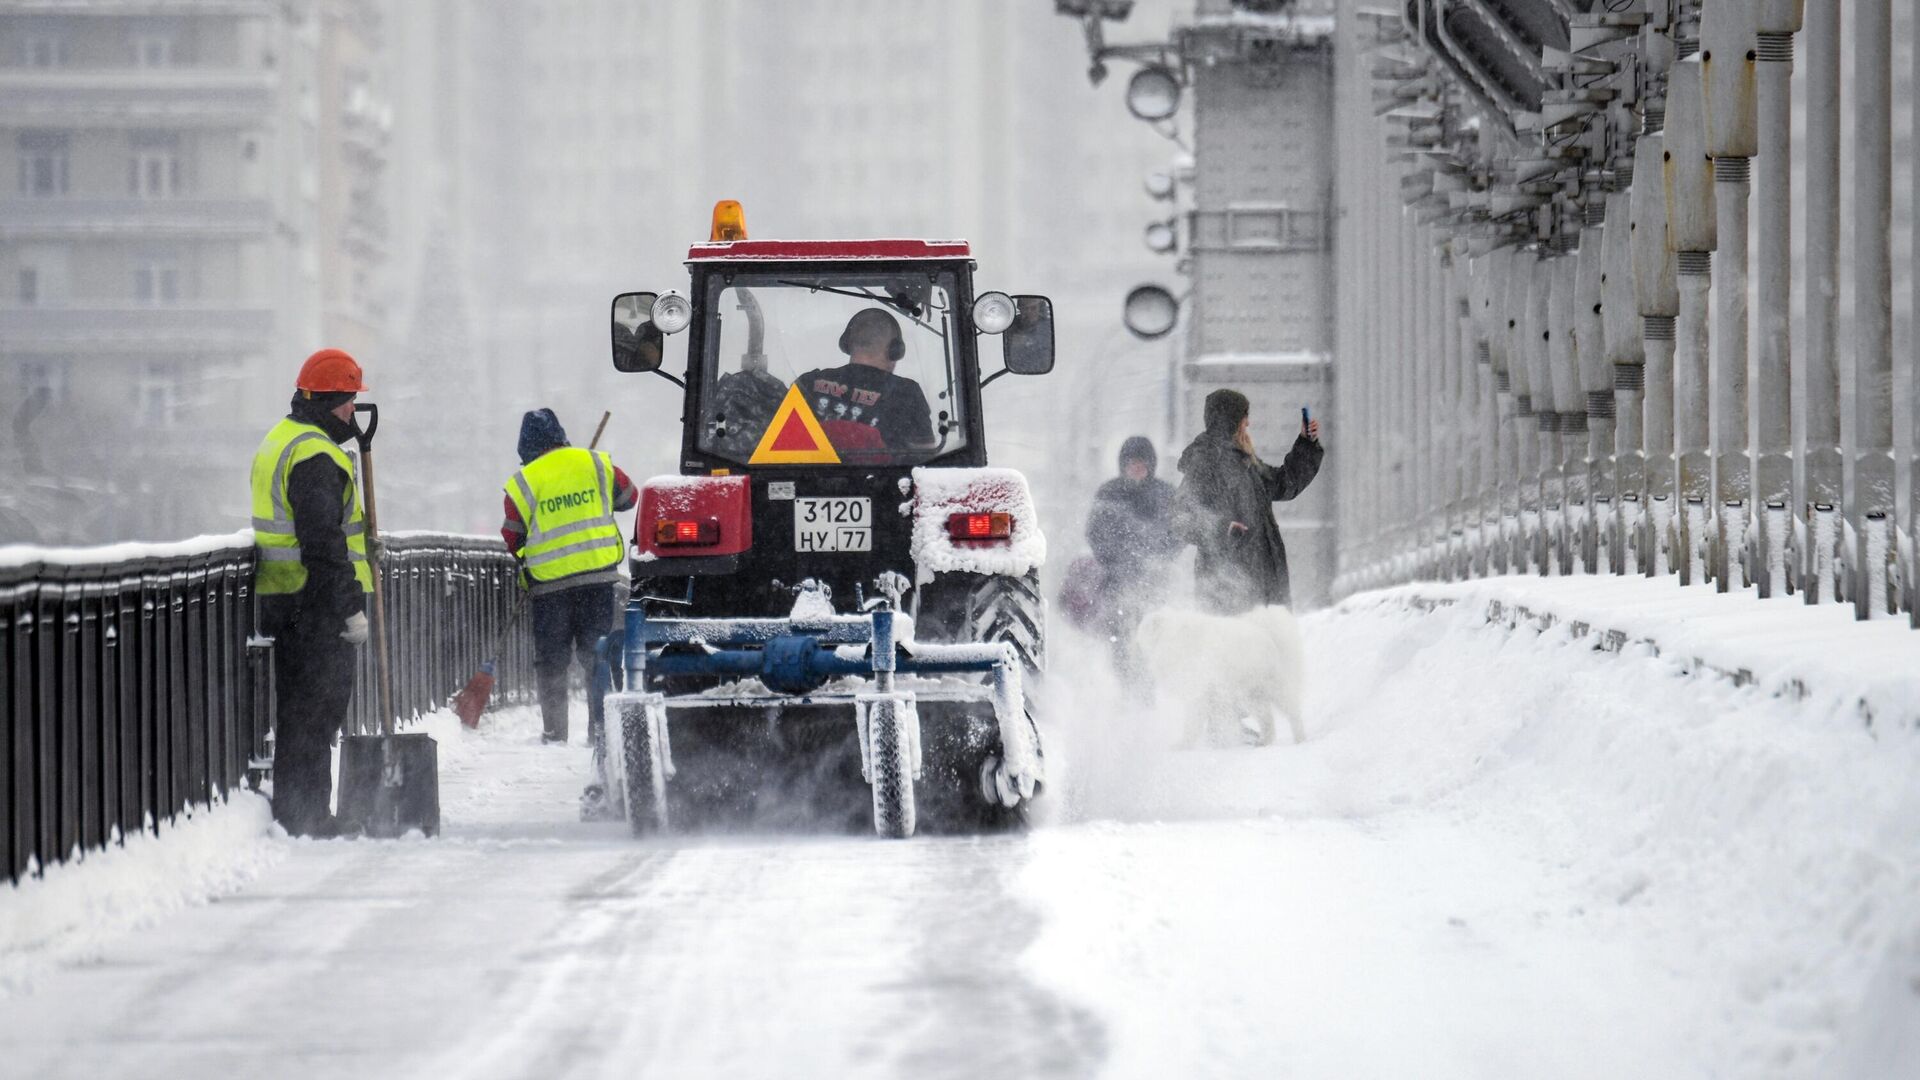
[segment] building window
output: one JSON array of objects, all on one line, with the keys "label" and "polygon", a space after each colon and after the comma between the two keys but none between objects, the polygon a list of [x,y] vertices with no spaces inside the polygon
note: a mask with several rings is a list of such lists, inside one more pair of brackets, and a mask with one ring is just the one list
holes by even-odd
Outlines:
[{"label": "building window", "polygon": [[132,46],[134,66],[142,68],[161,68],[172,67],[176,62],[176,45],[172,36],[147,34],[135,36],[132,40]]},{"label": "building window", "polygon": [[40,68],[66,67],[68,60],[68,43],[64,37],[41,34],[23,37],[23,60],[26,66]]},{"label": "building window", "polygon": [[134,153],[129,164],[129,194],[143,198],[171,198],[180,194],[182,186],[182,166],[177,150],[141,150]]},{"label": "building window", "polygon": [[148,428],[169,428],[174,426],[178,417],[179,402],[178,385],[179,372],[174,361],[147,361],[142,369],[135,388],[135,416],[140,426]]},{"label": "building window", "polygon": [[37,268],[29,267],[24,267],[19,270],[18,278],[19,282],[18,298],[22,305],[34,305],[39,302],[40,294],[39,273]]},{"label": "building window", "polygon": [[52,197],[64,195],[69,191],[69,169],[68,136],[66,132],[24,131],[17,138],[19,170],[18,177],[20,194],[34,197]]},{"label": "building window", "polygon": [[147,256],[136,262],[133,273],[133,292],[136,302],[155,305],[170,305],[178,302],[180,298],[180,274],[177,260],[168,256]]},{"label": "building window", "polygon": [[174,132],[137,131],[130,134],[131,151],[128,168],[128,194],[140,198],[171,198],[183,193],[183,166],[179,134]]}]

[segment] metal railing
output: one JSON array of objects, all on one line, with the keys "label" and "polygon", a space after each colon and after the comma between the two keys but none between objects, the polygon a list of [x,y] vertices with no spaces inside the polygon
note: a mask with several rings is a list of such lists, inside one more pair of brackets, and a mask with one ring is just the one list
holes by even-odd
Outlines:
[{"label": "metal railing", "polygon": [[[1893,324],[1894,292],[1920,286],[1916,265],[1892,260],[1894,180],[1920,187],[1920,155],[1893,153],[1893,82],[1920,83],[1920,75],[1893,62],[1890,0],[1813,0],[1800,4],[1718,0],[1583,1],[1537,8],[1560,21],[1555,34],[1507,18],[1508,8],[1453,0],[1420,0],[1349,24],[1363,61],[1345,66],[1335,100],[1340,186],[1338,387],[1342,540],[1337,594],[1402,582],[1503,573],[1672,575],[1682,584],[1853,607],[1860,619],[1903,613],[1920,628],[1920,463],[1894,446],[1895,411],[1920,418],[1920,394],[1896,398],[1895,368],[1916,368],[1916,335]],[[1524,60],[1539,100],[1509,103],[1486,67],[1495,52]],[[1839,110],[1843,52],[1852,76],[1847,122]],[[1853,258],[1841,263],[1843,198]],[[1904,32],[1920,35],[1920,19],[1907,12]],[[1799,181],[1806,213],[1792,213]]]},{"label": "metal railing", "polygon": [[[254,548],[245,532],[166,546],[34,551],[0,565],[0,703],[7,719],[0,751],[0,854],[11,881],[144,830],[158,830],[192,808],[218,802],[269,762],[273,702],[270,647],[252,634]],[[387,592],[397,711],[403,720],[440,706],[489,655],[519,600],[515,562],[496,539],[412,533],[386,539],[382,568]],[[496,700],[522,700],[531,694],[531,640],[523,622],[498,655]],[[364,655],[347,728],[362,732],[377,726],[369,655]]]}]

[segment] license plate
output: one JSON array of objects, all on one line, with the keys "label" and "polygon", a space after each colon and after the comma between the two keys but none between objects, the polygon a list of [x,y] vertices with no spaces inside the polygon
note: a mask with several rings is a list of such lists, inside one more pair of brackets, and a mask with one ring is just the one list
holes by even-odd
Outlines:
[{"label": "license plate", "polygon": [[866,552],[872,549],[871,499],[863,497],[799,497],[794,500],[794,545],[797,552]]}]

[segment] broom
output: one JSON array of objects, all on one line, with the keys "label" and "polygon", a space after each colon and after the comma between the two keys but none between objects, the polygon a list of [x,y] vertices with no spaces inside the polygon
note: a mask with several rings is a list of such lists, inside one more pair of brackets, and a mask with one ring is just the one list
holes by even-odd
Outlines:
[{"label": "broom", "polygon": [[[490,656],[450,700],[449,705],[466,728],[477,728],[480,717],[487,708],[496,683],[497,659],[504,644],[530,605],[530,594],[521,596],[510,619],[496,639]],[[610,411],[604,411],[589,446],[590,451],[595,450],[610,418]]]}]

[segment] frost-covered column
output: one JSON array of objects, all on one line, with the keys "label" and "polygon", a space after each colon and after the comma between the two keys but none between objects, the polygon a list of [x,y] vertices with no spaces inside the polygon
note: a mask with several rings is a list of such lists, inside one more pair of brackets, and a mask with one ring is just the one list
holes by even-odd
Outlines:
[{"label": "frost-covered column", "polygon": [[1790,88],[1795,34],[1802,23],[1802,0],[1760,0],[1756,38],[1756,79],[1758,150],[1755,180],[1755,305],[1754,316],[1755,381],[1753,387],[1756,580],[1760,597],[1782,596],[1787,592],[1793,498],[1791,407],[1791,212],[1793,139]]},{"label": "frost-covered column", "polygon": [[1383,168],[1362,179],[1369,207],[1363,225],[1368,253],[1366,299],[1368,314],[1364,374],[1369,418],[1369,440],[1361,452],[1366,456],[1367,520],[1358,587],[1370,588],[1380,584],[1376,577],[1385,549],[1389,511],[1388,466],[1392,452],[1386,360],[1391,322],[1388,251],[1391,226]]},{"label": "frost-covered column", "polygon": [[1844,457],[1841,443],[1840,388],[1837,348],[1840,231],[1841,71],[1841,0],[1814,0],[1807,13],[1806,146],[1804,151],[1807,215],[1804,284],[1806,327],[1804,342],[1800,446],[1803,460],[1803,495],[1799,507],[1806,523],[1807,543],[1803,553],[1801,588],[1807,604],[1838,599],[1840,521],[1844,488]]},{"label": "frost-covered column", "polygon": [[1396,215],[1398,271],[1395,282],[1395,298],[1401,337],[1395,365],[1397,400],[1396,440],[1398,451],[1395,473],[1397,522],[1393,546],[1394,584],[1410,581],[1412,556],[1417,549],[1423,494],[1419,489],[1421,472],[1415,459],[1419,452],[1419,387],[1423,365],[1417,360],[1430,343],[1423,340],[1420,318],[1420,255],[1414,230],[1403,209]]},{"label": "frost-covered column", "polygon": [[[1636,147],[1635,177],[1631,193],[1633,272],[1636,305],[1642,321],[1644,360],[1644,443],[1647,504],[1641,556],[1643,572],[1649,577],[1671,572],[1671,558],[1677,539],[1672,528],[1677,512],[1674,458],[1674,413],[1676,326],[1679,306],[1675,257],[1672,250],[1663,175],[1664,133],[1657,128],[1643,133]],[[1646,118],[1651,125],[1661,116],[1650,110]]]},{"label": "frost-covered column", "polygon": [[1525,455],[1521,425],[1531,423],[1531,416],[1521,417],[1519,397],[1513,378],[1512,327],[1514,323],[1512,284],[1518,251],[1504,247],[1492,252],[1490,271],[1491,316],[1490,357],[1497,399],[1499,527],[1495,555],[1500,573],[1523,572],[1525,568],[1521,532]]},{"label": "frost-covered column", "polygon": [[1416,555],[1415,571],[1420,578],[1432,581],[1437,570],[1433,563],[1442,485],[1439,478],[1440,461],[1436,450],[1434,416],[1438,393],[1438,376],[1444,340],[1437,327],[1435,295],[1437,273],[1427,230],[1409,227],[1415,272],[1411,280],[1416,331],[1416,362],[1413,398],[1416,527],[1412,538]]},{"label": "frost-covered column", "polygon": [[1479,398],[1476,426],[1478,449],[1478,534],[1475,544],[1475,575],[1498,573],[1505,561],[1497,558],[1496,550],[1502,513],[1501,496],[1501,401],[1493,361],[1493,324],[1492,257],[1485,254],[1470,259],[1469,268],[1474,366]]},{"label": "frost-covered column", "polygon": [[1538,258],[1532,251],[1516,251],[1510,264],[1506,292],[1508,361],[1514,399],[1514,433],[1518,470],[1518,530],[1513,549],[1513,572],[1524,573],[1536,565],[1534,553],[1541,503],[1538,426],[1532,377],[1533,367],[1527,332],[1530,281],[1538,272]]},{"label": "frost-covered column", "polygon": [[1612,369],[1615,410],[1614,483],[1616,517],[1612,572],[1620,574],[1637,572],[1640,568],[1632,553],[1646,503],[1647,470],[1644,437],[1643,399],[1646,385],[1645,350],[1634,292],[1631,199],[1632,172],[1624,178],[1624,188],[1608,196],[1602,304],[1606,358]]},{"label": "frost-covered column", "polygon": [[1533,264],[1528,277],[1523,325],[1524,353],[1534,410],[1538,468],[1539,521],[1534,528],[1532,556],[1537,573],[1549,574],[1563,519],[1564,489],[1556,422],[1557,418],[1550,348],[1550,310],[1556,261],[1541,255]]},{"label": "frost-covered column", "polygon": [[1472,436],[1477,430],[1474,419],[1478,398],[1474,382],[1471,343],[1473,338],[1467,263],[1459,240],[1449,241],[1446,253],[1445,322],[1449,338],[1446,454],[1450,458],[1448,508],[1449,580],[1471,577],[1470,536],[1473,521],[1472,504],[1478,459]]},{"label": "frost-covered column", "polygon": [[1889,611],[1887,572],[1891,549],[1891,523],[1893,508],[1890,207],[1891,203],[1891,29],[1889,0],[1856,0],[1847,7],[1853,22],[1851,58],[1856,98],[1851,107],[1854,136],[1853,180],[1854,290],[1854,397],[1853,500],[1847,517],[1856,533],[1850,575],[1856,617],[1863,620]]},{"label": "frost-covered column", "polygon": [[1576,258],[1575,294],[1572,300],[1574,330],[1573,343],[1588,435],[1585,459],[1586,510],[1580,540],[1580,556],[1586,573],[1600,573],[1604,560],[1610,569],[1615,556],[1610,542],[1614,497],[1615,402],[1612,371],[1604,336],[1603,297],[1607,236],[1611,228],[1606,222],[1607,202],[1597,191],[1588,206],[1587,223]]},{"label": "frost-covered column", "polygon": [[1709,295],[1715,232],[1714,186],[1705,147],[1706,138],[1700,64],[1691,58],[1698,45],[1683,38],[1677,44],[1679,59],[1669,72],[1665,141],[1666,187],[1669,217],[1669,240],[1675,252],[1679,298],[1675,360],[1675,452],[1680,500],[1678,569],[1682,586],[1700,582],[1707,573],[1705,540],[1711,535],[1712,460],[1709,439]]},{"label": "frost-covered column", "polygon": [[1758,149],[1755,84],[1757,57],[1757,9],[1753,0],[1711,0],[1703,14],[1701,66],[1707,154],[1712,158],[1718,243],[1714,293],[1716,332],[1711,364],[1711,440],[1715,474],[1715,526],[1710,563],[1718,592],[1728,592],[1740,571],[1752,499],[1748,409],[1748,216],[1750,161]]},{"label": "frost-covered column", "polygon": [[1581,526],[1586,502],[1585,466],[1586,424],[1573,338],[1573,305],[1577,276],[1577,258],[1564,254],[1551,259],[1552,272],[1547,295],[1546,330],[1541,339],[1546,351],[1553,405],[1549,429],[1558,486],[1558,509],[1554,523],[1552,560],[1559,574],[1572,574],[1574,535]]}]

